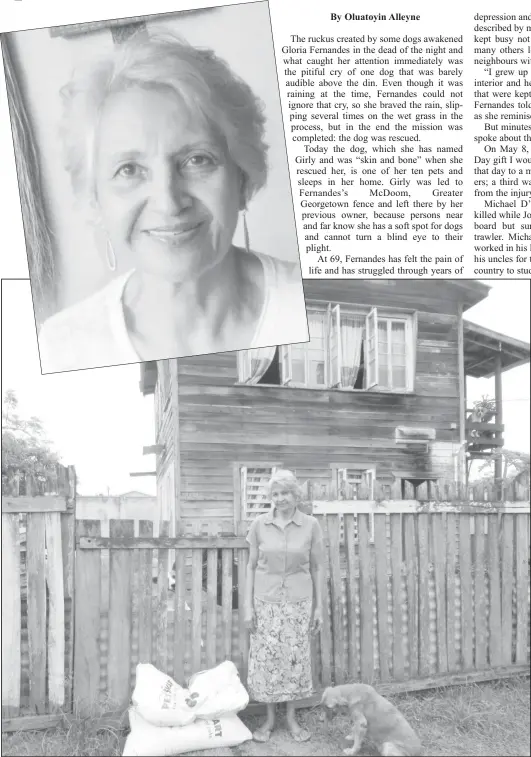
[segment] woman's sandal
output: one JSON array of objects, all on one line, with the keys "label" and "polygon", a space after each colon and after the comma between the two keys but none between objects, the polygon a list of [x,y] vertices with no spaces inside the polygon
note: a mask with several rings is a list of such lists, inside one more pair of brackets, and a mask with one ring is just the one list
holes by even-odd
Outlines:
[{"label": "woman's sandal", "polygon": [[268,742],[271,736],[272,728],[266,727],[261,727],[256,730],[252,733],[253,740],[259,742],[263,743]]}]

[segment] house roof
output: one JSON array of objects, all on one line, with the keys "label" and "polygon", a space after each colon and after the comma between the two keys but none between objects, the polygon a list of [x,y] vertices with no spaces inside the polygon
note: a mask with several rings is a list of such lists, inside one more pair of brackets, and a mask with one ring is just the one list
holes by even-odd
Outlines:
[{"label": "house roof", "polygon": [[530,344],[488,329],[467,320],[463,320],[465,374],[469,376],[479,378],[490,378],[495,372],[498,356],[501,355],[502,372],[530,362]]}]

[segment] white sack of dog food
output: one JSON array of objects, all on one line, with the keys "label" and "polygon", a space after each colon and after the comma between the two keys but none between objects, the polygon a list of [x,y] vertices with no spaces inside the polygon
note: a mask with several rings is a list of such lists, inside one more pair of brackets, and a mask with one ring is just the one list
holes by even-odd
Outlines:
[{"label": "white sack of dog food", "polygon": [[167,757],[193,751],[214,748],[236,746],[252,738],[251,732],[236,715],[229,715],[223,716],[218,719],[207,720],[199,719],[192,724],[180,727],[158,727],[146,721],[133,707],[129,709],[129,718],[131,731],[126,740],[122,757]]},{"label": "white sack of dog food", "polygon": [[212,719],[228,714],[235,714],[246,708],[249,702],[249,695],[240,680],[237,668],[232,661],[225,661],[214,668],[194,674],[188,682],[188,698],[195,699],[196,703],[193,708],[194,713],[197,718]]},{"label": "white sack of dog food", "polygon": [[142,718],[155,726],[186,726],[194,721],[196,714],[189,704],[195,705],[195,701],[189,699],[188,690],[183,688],[170,677],[148,663],[139,663],[136,668],[136,684],[132,696],[132,705]]}]

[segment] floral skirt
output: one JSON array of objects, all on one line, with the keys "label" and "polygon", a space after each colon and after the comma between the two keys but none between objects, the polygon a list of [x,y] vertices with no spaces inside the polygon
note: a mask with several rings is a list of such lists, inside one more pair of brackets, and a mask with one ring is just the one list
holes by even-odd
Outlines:
[{"label": "floral skirt", "polygon": [[310,631],[312,603],[312,598],[295,602],[283,601],[278,604],[255,599],[256,631],[250,635],[250,645],[247,684],[250,696],[254,701],[268,703],[291,701],[309,697],[313,694],[311,660]]}]

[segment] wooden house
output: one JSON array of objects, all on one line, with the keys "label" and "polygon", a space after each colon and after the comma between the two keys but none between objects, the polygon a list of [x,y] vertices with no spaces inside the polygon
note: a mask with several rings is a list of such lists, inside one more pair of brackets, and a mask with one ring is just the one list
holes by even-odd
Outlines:
[{"label": "wooden house", "polygon": [[[155,395],[156,445],[145,450],[157,454],[156,472],[159,498],[179,533],[187,533],[194,523],[216,523],[223,533],[239,533],[252,516],[268,507],[264,485],[274,467],[288,467],[311,487],[313,499],[326,499],[325,491],[339,498],[370,499],[376,481],[391,498],[434,480],[464,481],[467,456],[482,456],[503,445],[501,372],[529,361],[530,345],[466,321],[463,313],[488,296],[489,287],[474,280],[309,280],[304,282],[311,339],[308,343],[144,363],[141,368],[141,392]],[[494,410],[488,418],[476,419],[467,407],[466,377],[495,377],[496,399]]]}]

